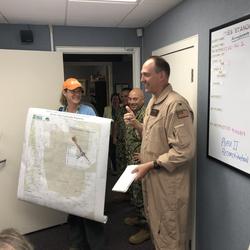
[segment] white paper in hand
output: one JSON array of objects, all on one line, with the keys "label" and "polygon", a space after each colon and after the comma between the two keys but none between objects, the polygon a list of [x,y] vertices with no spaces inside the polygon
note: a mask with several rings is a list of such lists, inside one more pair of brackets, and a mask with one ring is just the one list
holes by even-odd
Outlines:
[{"label": "white paper in hand", "polygon": [[134,180],[137,174],[135,173],[131,173],[134,168],[138,166],[136,165],[128,165],[125,170],[120,177],[112,189],[112,191],[123,192],[127,192],[127,191],[131,184]]}]

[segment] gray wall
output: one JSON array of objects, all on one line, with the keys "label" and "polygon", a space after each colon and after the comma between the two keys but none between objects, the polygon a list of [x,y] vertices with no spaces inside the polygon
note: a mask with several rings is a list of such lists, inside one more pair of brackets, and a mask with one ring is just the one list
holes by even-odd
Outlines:
[{"label": "gray wall", "polygon": [[144,30],[144,53],[145,57],[150,56],[152,51],[156,49],[196,34],[199,34],[198,93],[198,147],[197,152],[198,158],[197,181],[197,250],[247,250],[250,240],[250,179],[248,175],[229,167],[225,166],[207,158],[206,153],[208,94],[208,75],[209,53],[209,29],[238,18],[250,13],[250,0],[186,0],[174,9],[160,18]]},{"label": "gray wall", "polygon": [[[16,25],[0,24],[0,49],[8,49],[29,50],[50,50],[49,30],[48,26],[26,25]],[[32,43],[21,43],[20,34],[20,30],[26,30],[30,28],[33,32],[34,42]]]},{"label": "gray wall", "polygon": [[125,47],[134,46],[140,47],[140,40],[136,34],[136,29],[116,28],[102,28],[80,27],[73,27],[55,26],[54,29],[54,37],[55,45],[60,46],[110,46]]},{"label": "gray wall", "polygon": [[[53,28],[54,46],[99,46],[136,47],[140,47],[141,41],[136,34],[136,29],[116,28],[102,28],[80,27],[76,27],[54,26]],[[0,49],[8,49],[41,50],[51,50],[49,31],[49,27],[40,25],[16,25],[0,24]],[[21,43],[19,32],[23,29],[32,29],[34,37],[34,42],[30,44],[25,44]]]}]

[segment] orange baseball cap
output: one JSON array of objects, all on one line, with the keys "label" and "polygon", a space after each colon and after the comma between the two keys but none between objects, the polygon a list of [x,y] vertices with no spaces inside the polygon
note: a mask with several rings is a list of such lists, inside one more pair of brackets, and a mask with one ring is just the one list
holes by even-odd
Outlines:
[{"label": "orange baseball cap", "polygon": [[64,81],[63,87],[64,91],[66,89],[73,90],[80,87],[81,89],[82,87],[81,83],[76,79],[74,78],[68,78],[68,79]]}]

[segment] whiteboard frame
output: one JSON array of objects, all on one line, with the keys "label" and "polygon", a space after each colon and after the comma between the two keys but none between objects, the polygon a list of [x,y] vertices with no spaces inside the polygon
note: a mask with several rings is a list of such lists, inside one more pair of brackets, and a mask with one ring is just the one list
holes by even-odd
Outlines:
[{"label": "whiteboard frame", "polygon": [[209,79],[208,84],[209,84],[208,89],[208,114],[207,127],[208,125],[207,134],[207,157],[217,162],[236,170],[249,176],[250,172],[250,166],[249,169],[244,169],[244,168],[229,164],[220,159],[217,158],[209,153],[210,141],[210,134],[211,136],[210,129],[210,111],[211,105],[210,107],[211,101],[210,103],[211,93],[211,61],[212,43],[211,41],[213,33],[225,28],[229,27],[247,20],[250,20],[250,14],[248,14],[240,18],[236,19],[224,24],[220,25],[209,30],[209,72],[208,70],[209,75]]}]

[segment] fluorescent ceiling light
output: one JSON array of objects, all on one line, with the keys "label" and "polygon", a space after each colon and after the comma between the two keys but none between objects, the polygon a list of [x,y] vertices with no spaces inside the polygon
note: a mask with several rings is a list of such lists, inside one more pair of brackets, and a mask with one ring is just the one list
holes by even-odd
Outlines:
[{"label": "fluorescent ceiling light", "polygon": [[69,0],[69,2],[80,2],[95,3],[136,3],[139,1],[137,0]]}]

